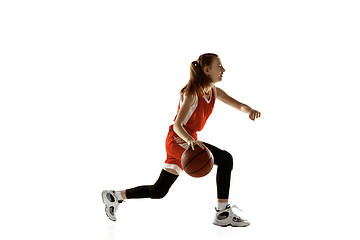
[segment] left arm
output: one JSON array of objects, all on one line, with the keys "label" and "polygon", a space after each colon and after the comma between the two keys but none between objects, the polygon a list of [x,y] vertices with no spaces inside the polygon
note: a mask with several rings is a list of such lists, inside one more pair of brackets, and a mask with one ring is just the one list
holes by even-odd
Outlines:
[{"label": "left arm", "polygon": [[218,88],[216,88],[217,92],[217,99],[218,99],[228,105],[235,108],[236,109],[247,114],[249,114],[249,118],[254,121],[255,119],[261,116],[261,113],[258,111],[253,109],[247,105],[240,102],[231,97],[225,93],[222,89]]}]

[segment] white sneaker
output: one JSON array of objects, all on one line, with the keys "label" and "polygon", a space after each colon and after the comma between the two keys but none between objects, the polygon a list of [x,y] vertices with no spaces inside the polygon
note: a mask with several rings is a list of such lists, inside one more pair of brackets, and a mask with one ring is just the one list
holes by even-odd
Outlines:
[{"label": "white sneaker", "polygon": [[122,200],[118,200],[115,195],[115,191],[111,190],[104,190],[102,193],[102,199],[105,205],[105,210],[106,214],[110,220],[114,221],[118,220],[117,219],[115,214],[117,210],[119,205],[124,201]]},{"label": "white sneaker", "polygon": [[225,209],[223,210],[217,210],[215,207],[216,213],[215,218],[213,222],[214,225],[225,227],[227,226],[240,227],[245,227],[251,224],[246,220],[241,218],[235,214],[233,213],[232,208],[236,208],[240,210],[241,211],[236,205],[233,206],[227,205]]}]

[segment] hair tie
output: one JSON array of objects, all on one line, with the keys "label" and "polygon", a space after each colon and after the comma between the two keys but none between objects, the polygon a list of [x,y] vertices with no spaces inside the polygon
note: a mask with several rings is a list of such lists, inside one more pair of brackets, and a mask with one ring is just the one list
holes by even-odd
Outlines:
[{"label": "hair tie", "polygon": [[193,62],[195,66],[199,66],[198,65],[197,61],[195,61]]}]

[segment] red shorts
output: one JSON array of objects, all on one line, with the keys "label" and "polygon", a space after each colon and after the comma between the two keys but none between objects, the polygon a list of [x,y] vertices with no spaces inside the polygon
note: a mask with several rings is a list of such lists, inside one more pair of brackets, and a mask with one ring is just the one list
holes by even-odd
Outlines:
[{"label": "red shorts", "polygon": [[[181,157],[184,151],[187,149],[188,145],[185,141],[176,134],[173,129],[173,125],[170,125],[168,135],[166,139],[166,146],[167,158],[165,162],[164,168],[168,168],[174,170],[180,175],[183,169],[181,163]],[[196,134],[189,134],[196,140],[198,139],[197,138]]]}]

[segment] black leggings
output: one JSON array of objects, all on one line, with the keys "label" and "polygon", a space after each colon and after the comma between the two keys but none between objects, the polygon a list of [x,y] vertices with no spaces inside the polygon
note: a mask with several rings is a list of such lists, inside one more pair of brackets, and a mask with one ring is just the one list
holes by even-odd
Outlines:
[{"label": "black leggings", "polygon": [[[214,159],[214,164],[218,166],[216,179],[217,187],[217,195],[218,199],[228,199],[229,195],[231,172],[233,168],[233,159],[231,154],[214,146],[204,142],[204,145],[212,152]],[[141,186],[126,190],[126,196],[128,199],[145,198],[159,199],[165,197],[173,183],[175,182],[178,176],[170,173],[162,169],[160,176],[154,185]]]}]

